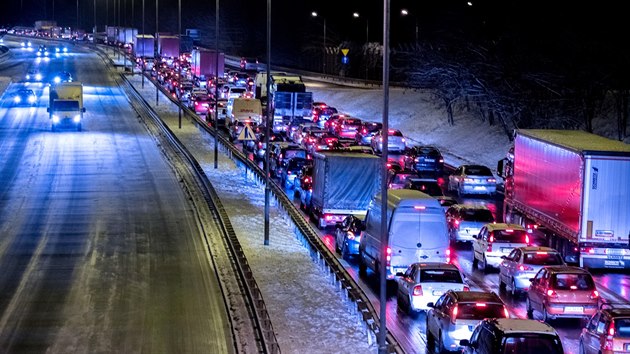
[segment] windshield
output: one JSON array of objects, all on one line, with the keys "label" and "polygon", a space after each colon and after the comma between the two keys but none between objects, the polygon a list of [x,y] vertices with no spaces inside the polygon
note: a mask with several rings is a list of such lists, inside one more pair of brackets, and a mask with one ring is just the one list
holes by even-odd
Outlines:
[{"label": "windshield", "polygon": [[458,319],[475,320],[482,320],[486,318],[505,318],[504,308],[502,304],[490,303],[478,302],[480,303],[457,303],[458,310],[456,318]]},{"label": "windshield", "polygon": [[595,287],[592,277],[588,274],[570,273],[559,274],[555,274],[552,280],[553,288],[557,290],[593,290]]},{"label": "windshield", "polygon": [[533,252],[529,253],[525,253],[523,263],[533,265],[562,265],[563,261],[559,253],[553,252]]},{"label": "windshield", "polygon": [[491,170],[484,166],[468,166],[465,171],[467,175],[492,176]]},{"label": "windshield", "polygon": [[521,334],[504,338],[504,347],[503,354],[512,354],[516,353],[521,354],[539,354],[543,353],[550,354],[559,354],[563,353],[562,346],[558,338],[549,335],[531,334]]},{"label": "windshield", "polygon": [[494,242],[515,243],[526,243],[526,238],[527,234],[526,231],[520,230],[497,230],[492,233],[493,234]]},{"label": "windshield", "polygon": [[77,101],[56,101],[55,100],[54,105],[55,110],[60,111],[75,111],[79,110],[79,102]]},{"label": "windshield", "polygon": [[494,218],[490,210],[484,209],[462,209],[461,211],[462,219],[465,221],[490,222],[494,222]]},{"label": "windshield", "polygon": [[630,338],[630,318],[615,318],[615,336],[617,337]]},{"label": "windshield", "polygon": [[306,158],[306,151],[304,150],[292,150],[288,149],[284,151],[283,158],[286,159],[290,159],[295,157],[299,157]]},{"label": "windshield", "polygon": [[422,269],[420,276],[420,282],[434,282],[457,283],[462,283],[463,281],[459,272],[460,271],[445,269]]},{"label": "windshield", "polygon": [[441,189],[437,183],[413,183],[412,185],[412,189],[418,190],[431,196],[443,196],[443,193]]}]

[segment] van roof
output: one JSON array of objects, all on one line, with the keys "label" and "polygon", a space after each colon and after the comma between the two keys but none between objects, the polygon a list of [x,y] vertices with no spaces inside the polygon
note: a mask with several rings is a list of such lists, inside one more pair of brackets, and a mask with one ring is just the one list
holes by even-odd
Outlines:
[{"label": "van roof", "polygon": [[[388,190],[388,203],[391,207],[406,206],[415,206],[419,204],[425,206],[431,206],[441,208],[439,201],[433,197],[420,191],[408,189],[398,189],[394,190]],[[381,195],[382,194],[378,193],[375,198],[375,202],[381,202]]]}]

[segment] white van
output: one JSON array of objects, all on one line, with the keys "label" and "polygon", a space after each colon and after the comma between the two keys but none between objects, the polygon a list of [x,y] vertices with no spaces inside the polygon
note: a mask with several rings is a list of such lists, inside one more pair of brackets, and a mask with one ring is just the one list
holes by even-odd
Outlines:
[{"label": "white van", "polygon": [[257,125],[262,124],[262,107],[260,99],[250,98],[244,98],[240,97],[238,98],[231,98],[227,101],[226,122],[227,126],[231,126],[237,121],[242,121],[249,120]]},{"label": "white van", "polygon": [[381,212],[382,201],[380,191],[373,199],[369,207],[361,236],[359,248],[359,272],[365,274],[368,267],[377,274],[382,252],[387,252],[389,261],[386,268],[386,279],[394,279],[397,272],[404,272],[412,263],[421,262],[450,262],[449,239],[445,214],[438,200],[420,191],[407,189],[398,190],[388,190],[387,212],[388,236],[389,240],[388,245],[381,245]]}]

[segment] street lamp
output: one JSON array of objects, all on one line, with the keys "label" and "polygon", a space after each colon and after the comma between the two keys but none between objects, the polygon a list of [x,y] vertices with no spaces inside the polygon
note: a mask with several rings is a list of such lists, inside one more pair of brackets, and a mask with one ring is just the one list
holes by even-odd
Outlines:
[{"label": "street lamp", "polygon": [[[322,71],[325,75],[326,71],[326,23],[326,19],[327,18],[323,17],[323,54],[322,63],[323,61]],[[311,14],[312,17],[318,17],[318,13],[316,11],[312,11]]]},{"label": "street lamp", "polygon": [[[365,58],[366,56],[365,63],[365,78],[367,81],[368,77],[368,69],[367,55],[369,43],[369,20],[366,16],[366,43]],[[352,14],[354,18],[359,18],[360,16],[359,12],[355,12]]]},{"label": "street lamp", "polygon": [[[415,42],[417,46],[418,40],[418,35],[419,31],[418,26],[418,20],[416,16],[414,16],[415,22]],[[406,9],[401,9],[400,14],[404,17],[408,16],[410,14],[408,10]]]}]

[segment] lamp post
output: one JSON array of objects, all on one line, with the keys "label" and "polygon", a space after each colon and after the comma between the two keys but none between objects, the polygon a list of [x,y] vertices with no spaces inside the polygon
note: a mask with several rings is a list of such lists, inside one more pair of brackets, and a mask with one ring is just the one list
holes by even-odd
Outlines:
[{"label": "lamp post", "polygon": [[218,112],[219,86],[219,59],[220,55],[219,50],[219,4],[219,0],[215,0],[215,52],[216,56],[215,63],[215,104],[215,116],[214,131],[215,135],[214,144],[214,168],[217,169],[218,167],[218,136],[219,132],[218,125],[218,118],[219,110]]},{"label": "lamp post", "polygon": [[[159,31],[159,16],[158,6],[159,2],[160,1],[156,0],[155,4],[156,4],[155,8],[156,12],[156,21],[155,32],[155,36],[156,46],[155,44],[156,49],[155,49],[157,52],[157,48],[159,41],[158,35]],[[159,105],[159,90],[158,85],[155,85],[156,89],[156,106]],[[157,54],[155,57],[157,58]]]},{"label": "lamp post", "polygon": [[146,36],[145,27],[145,0],[142,0],[142,31],[143,37],[142,44],[142,54],[141,58],[142,62],[142,89],[144,89],[145,76],[146,60],[145,44],[146,40],[144,36]]},{"label": "lamp post", "polygon": [[267,0],[266,42],[266,54],[267,58],[266,69],[266,90],[267,94],[266,111],[266,126],[265,141],[266,145],[265,152],[265,196],[264,219],[264,245],[269,245],[270,219],[270,198],[271,194],[270,181],[270,136],[273,122],[272,99],[272,93],[270,92],[271,84],[270,70],[271,64],[271,0]]},{"label": "lamp post", "polygon": [[94,22],[93,31],[93,35],[96,35],[97,30],[96,15],[96,0],[94,0],[93,3],[93,24]]},{"label": "lamp post", "polygon": [[[327,35],[326,26],[326,19],[327,18],[323,17],[323,44],[322,69],[322,73],[326,75],[326,33]],[[311,14],[312,17],[318,17],[319,15],[316,11],[312,11]]]},{"label": "lamp post", "polygon": [[[368,77],[368,71],[367,54],[369,43],[369,20],[366,16],[366,47],[364,57],[365,55],[365,78],[367,81]],[[353,15],[354,18],[359,18],[360,16],[359,12],[354,12]]]},{"label": "lamp post", "polygon": [[[418,42],[418,37],[419,31],[418,24],[418,20],[416,16],[414,16],[415,22],[415,43],[417,46]],[[410,14],[408,10],[406,9],[401,9],[400,14],[404,17],[408,16]]]},{"label": "lamp post", "polygon": [[77,31],[77,35],[78,37],[79,21],[79,0],[76,0],[76,26],[75,30]]},{"label": "lamp post", "polygon": [[[178,117],[179,129],[183,128],[182,127],[182,117],[181,98],[182,76],[182,64],[180,58],[178,58],[179,75],[178,84],[177,96],[178,100]],[[178,0],[178,39],[181,44],[181,0]]]}]

